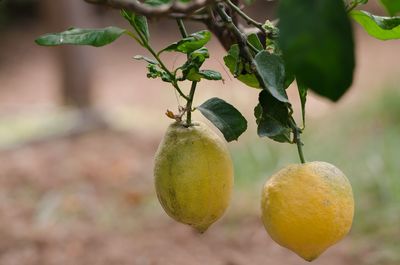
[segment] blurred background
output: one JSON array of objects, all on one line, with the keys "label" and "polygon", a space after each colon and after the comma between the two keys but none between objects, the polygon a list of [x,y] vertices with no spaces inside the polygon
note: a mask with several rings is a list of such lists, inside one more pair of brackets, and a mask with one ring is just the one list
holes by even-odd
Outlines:
[{"label": "blurred background", "polygon": [[[156,199],[152,178],[153,156],[166,128],[171,121],[164,114],[167,109],[175,111],[182,102],[168,84],[146,78],[145,64],[131,59],[134,55],[146,53],[127,37],[103,48],[71,47],[44,48],[35,45],[34,39],[44,33],[64,30],[71,26],[87,27],[128,26],[114,10],[89,5],[80,0],[64,1],[42,0],[2,0],[0,4],[0,265],[92,264],[179,265],[306,264],[299,257],[275,244],[264,231],[259,216],[260,188],[270,175],[289,163],[298,163],[295,146],[257,138],[252,111],[257,101],[258,90],[245,87],[228,75],[222,60],[225,51],[214,38],[208,46],[212,56],[206,67],[222,72],[225,82],[201,81],[195,100],[195,106],[214,96],[221,97],[237,107],[249,120],[249,129],[238,141],[229,144],[235,167],[235,187],[233,201],[225,216],[201,236],[188,227],[177,223],[166,216]],[[353,86],[341,101],[335,104],[310,93],[307,105],[307,126],[304,135],[306,159],[328,161],[344,171],[352,183],[356,201],[356,216],[350,236],[323,254],[314,264],[334,265],[400,265],[400,136],[400,41],[375,41],[354,24],[357,47],[357,67]],[[152,43],[158,49],[178,40],[179,34],[174,21],[161,19],[150,24]],[[267,16],[273,19],[276,2],[258,1],[248,12],[261,21]],[[300,111],[295,87],[288,89],[300,122]],[[171,68],[185,58],[174,54],[165,59]],[[374,0],[365,8],[376,14],[383,14],[381,7]],[[189,31],[199,30],[202,25],[188,23]],[[204,120],[196,111],[195,119]]]}]

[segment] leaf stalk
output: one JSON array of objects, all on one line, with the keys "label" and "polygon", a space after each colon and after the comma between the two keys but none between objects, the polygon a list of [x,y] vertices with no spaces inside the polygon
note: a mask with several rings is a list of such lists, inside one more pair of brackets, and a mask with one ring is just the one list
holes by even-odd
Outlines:
[{"label": "leaf stalk", "polygon": [[[196,91],[197,83],[196,81],[193,81],[191,87],[187,101],[186,108],[186,126],[189,127],[192,125],[191,117],[192,111],[192,107],[195,91]],[[183,38],[185,38],[189,35],[188,34],[182,19],[177,19],[177,21],[178,27]]]}]

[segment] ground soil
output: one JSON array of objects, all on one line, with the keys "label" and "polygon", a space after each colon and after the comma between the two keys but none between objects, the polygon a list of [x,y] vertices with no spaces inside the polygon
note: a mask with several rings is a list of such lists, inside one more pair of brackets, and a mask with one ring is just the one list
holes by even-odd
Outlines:
[{"label": "ground soil", "polygon": [[[75,137],[54,140],[1,152],[0,157],[0,193],[2,198],[0,205],[0,265],[45,265],[49,264],[66,265],[109,264],[166,265],[208,264],[219,265],[274,264],[308,264],[294,254],[275,244],[267,235],[258,217],[258,211],[248,210],[240,201],[244,195],[236,194],[233,204],[224,218],[213,226],[204,234],[199,234],[189,227],[178,223],[167,217],[157,202],[152,187],[151,167],[152,167],[151,155],[156,149],[157,143],[133,134],[119,133],[114,131],[100,130]],[[351,250],[349,242],[345,241],[325,253],[315,264],[333,265],[338,264],[355,264],[357,258]]]}]

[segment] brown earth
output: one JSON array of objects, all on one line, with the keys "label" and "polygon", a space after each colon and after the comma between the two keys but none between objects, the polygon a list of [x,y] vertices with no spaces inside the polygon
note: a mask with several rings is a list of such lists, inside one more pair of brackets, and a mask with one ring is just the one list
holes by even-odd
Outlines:
[{"label": "brown earth", "polygon": [[[0,265],[42,265],[53,264],[62,265],[133,264],[137,265],[158,264],[162,265],[213,264],[229,265],[262,264],[308,264],[294,254],[280,247],[269,239],[258,217],[258,213],[253,206],[248,207],[244,193],[236,192],[233,204],[223,220],[214,225],[204,234],[199,234],[187,226],[179,224],[167,217],[156,201],[152,186],[151,175],[152,162],[151,155],[156,149],[156,141],[151,141],[141,138],[136,135],[104,130],[81,135],[77,137],[45,142],[0,153],[0,193],[2,198],[0,205]],[[319,258],[314,264],[356,264],[348,241],[344,241]],[[258,205],[258,201],[251,202]]]}]

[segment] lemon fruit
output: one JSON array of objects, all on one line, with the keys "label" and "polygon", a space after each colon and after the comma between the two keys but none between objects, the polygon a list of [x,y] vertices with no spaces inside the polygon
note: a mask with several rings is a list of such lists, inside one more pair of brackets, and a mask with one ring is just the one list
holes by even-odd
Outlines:
[{"label": "lemon fruit", "polygon": [[352,223],[354,211],[354,202],[351,185],[345,175],[337,167],[325,162],[307,162],[309,163],[289,165],[275,174],[266,182],[262,192],[262,220],[267,231],[273,240],[282,246],[292,250],[307,261],[313,261],[329,247],[343,238],[350,230]]},{"label": "lemon fruit", "polygon": [[175,122],[169,126],[163,139],[158,148],[155,158],[155,166],[154,170],[155,180],[155,186],[158,198],[162,206],[168,215],[177,221],[192,226],[200,232],[204,232],[208,227],[222,216],[228,205],[231,197],[233,182],[233,168],[231,159],[225,143],[219,136],[212,131],[204,124],[196,121],[192,126],[186,127],[181,122]]}]

